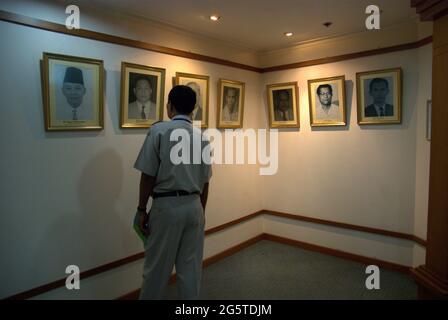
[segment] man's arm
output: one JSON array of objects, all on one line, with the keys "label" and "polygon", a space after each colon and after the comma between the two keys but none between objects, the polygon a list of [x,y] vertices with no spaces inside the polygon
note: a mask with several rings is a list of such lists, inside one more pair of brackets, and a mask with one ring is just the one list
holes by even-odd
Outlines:
[{"label": "man's arm", "polygon": [[155,177],[150,176],[142,172],[140,181],[139,192],[139,207],[141,208],[145,208],[149,199],[150,195],[152,195],[155,183]]},{"label": "man's arm", "polygon": [[205,183],[201,194],[200,196],[201,202],[204,212],[205,212],[206,205],[207,203],[208,195],[209,183]]},{"label": "man's arm", "polygon": [[[150,176],[142,172],[140,181],[139,192],[139,203],[138,208],[146,208],[150,195],[152,195],[155,183],[155,177]],[[146,226],[148,217],[147,214],[147,210],[143,211],[144,210],[138,210],[139,214],[139,225],[140,229],[145,235],[149,235],[149,231]]]}]

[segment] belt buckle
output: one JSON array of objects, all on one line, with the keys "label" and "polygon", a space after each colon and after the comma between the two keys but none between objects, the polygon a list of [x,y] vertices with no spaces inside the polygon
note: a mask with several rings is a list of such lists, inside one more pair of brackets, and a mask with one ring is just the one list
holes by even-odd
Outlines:
[{"label": "belt buckle", "polygon": [[176,192],[176,196],[179,197],[180,196],[180,192],[178,191],[174,191]]}]

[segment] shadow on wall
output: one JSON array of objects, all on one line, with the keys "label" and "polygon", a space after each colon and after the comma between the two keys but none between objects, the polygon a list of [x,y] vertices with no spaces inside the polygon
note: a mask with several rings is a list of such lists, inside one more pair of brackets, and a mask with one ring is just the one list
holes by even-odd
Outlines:
[{"label": "shadow on wall", "polygon": [[[49,227],[38,247],[39,249],[34,259],[35,263],[31,271],[39,281],[38,285],[66,277],[65,268],[71,264],[77,265],[82,271],[122,258],[128,248],[135,246],[135,238],[131,229],[132,218],[127,215],[125,219],[121,219],[120,214],[116,208],[116,202],[122,190],[123,178],[123,165],[122,160],[117,152],[109,148],[98,153],[88,162],[81,174],[77,186],[77,195],[72,196],[78,198],[79,208],[62,207],[55,209],[60,211],[57,219]],[[68,191],[60,190],[59,192],[63,193]]]}]

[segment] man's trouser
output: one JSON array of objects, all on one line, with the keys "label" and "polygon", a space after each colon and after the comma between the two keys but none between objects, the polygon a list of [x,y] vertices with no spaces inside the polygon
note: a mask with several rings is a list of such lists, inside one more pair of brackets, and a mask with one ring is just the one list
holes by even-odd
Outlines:
[{"label": "man's trouser", "polygon": [[149,220],[149,227],[150,233],[145,246],[146,254],[143,273],[143,283],[139,299],[163,299],[165,290],[175,264],[176,268],[176,283],[178,291],[179,299],[198,299],[201,281],[204,235],[204,214],[199,195],[189,195],[185,196],[157,198],[153,200]]}]

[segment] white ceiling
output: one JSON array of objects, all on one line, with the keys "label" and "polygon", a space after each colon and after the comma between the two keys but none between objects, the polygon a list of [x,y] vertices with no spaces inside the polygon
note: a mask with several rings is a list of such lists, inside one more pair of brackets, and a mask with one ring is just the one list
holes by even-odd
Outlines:
[{"label": "white ceiling", "polygon": [[[366,7],[371,4],[377,4],[383,12],[381,16],[381,24],[382,28],[408,21],[416,16],[415,9],[410,7],[410,0],[279,0],[275,1],[263,0],[90,0],[89,4],[102,9],[109,9],[117,11],[170,25],[183,30],[224,41],[240,45],[259,51],[264,51],[292,46],[300,42],[360,32],[365,31]],[[219,14],[222,18],[216,23],[209,20],[209,15],[215,13]],[[294,32],[294,37],[286,38],[283,34],[288,31]],[[334,22],[330,28],[326,28],[322,24],[328,21]]]}]

